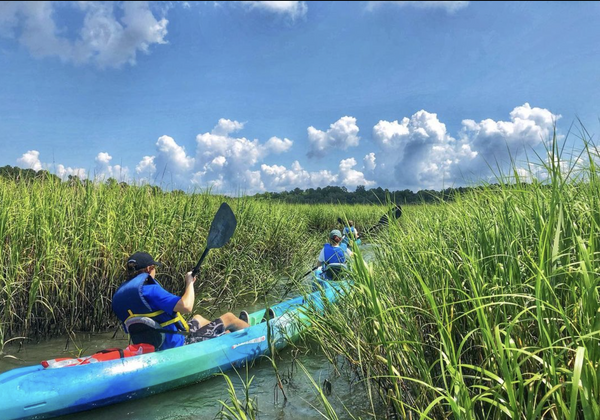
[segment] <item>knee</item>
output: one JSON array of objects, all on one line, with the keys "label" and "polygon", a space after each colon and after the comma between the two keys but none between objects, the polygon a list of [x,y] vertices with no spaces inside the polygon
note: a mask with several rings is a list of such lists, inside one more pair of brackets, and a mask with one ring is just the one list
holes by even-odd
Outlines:
[{"label": "knee", "polygon": [[229,312],[227,312],[220,317],[224,324],[227,325],[228,325],[234,322],[237,318],[233,313]]},{"label": "knee", "polygon": [[200,327],[202,327],[210,323],[210,321],[200,315],[197,314],[192,318],[198,322]]}]

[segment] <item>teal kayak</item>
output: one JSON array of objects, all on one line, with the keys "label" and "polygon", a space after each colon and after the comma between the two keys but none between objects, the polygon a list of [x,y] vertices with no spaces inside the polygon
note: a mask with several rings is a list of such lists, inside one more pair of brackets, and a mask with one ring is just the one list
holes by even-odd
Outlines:
[{"label": "teal kayak", "polygon": [[362,242],[360,238],[358,238],[354,240],[348,237],[349,236],[344,236],[342,240],[342,243],[346,244],[348,247],[352,241],[354,244],[359,245],[361,245]]},{"label": "teal kayak", "polygon": [[347,283],[319,281],[313,285],[313,292],[305,296],[299,296],[271,307],[273,319],[264,322],[265,309],[249,314],[250,327],[205,341],[171,349],[101,362],[58,368],[45,368],[41,365],[18,368],[0,374],[0,419],[6,420],[29,419],[43,419],[91,409],[151,395],[204,380],[218,373],[242,366],[264,355],[270,354],[269,338],[276,349],[281,349],[297,338],[299,333],[311,322],[306,309],[322,311],[328,302],[333,303],[345,290]]}]

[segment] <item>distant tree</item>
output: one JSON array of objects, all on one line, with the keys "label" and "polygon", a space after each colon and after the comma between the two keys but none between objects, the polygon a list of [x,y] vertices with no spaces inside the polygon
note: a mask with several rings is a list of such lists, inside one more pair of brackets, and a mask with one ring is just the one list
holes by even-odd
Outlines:
[{"label": "distant tree", "polygon": [[78,186],[76,187],[82,186],[82,182],[78,175],[69,175],[67,181],[68,185],[73,186]]},{"label": "distant tree", "polygon": [[60,182],[60,178],[46,170],[38,170],[35,177],[38,179],[46,181],[55,181]]},{"label": "distant tree", "polygon": [[115,178],[109,177],[105,182],[106,185],[112,187],[116,187],[118,185],[118,181]]}]

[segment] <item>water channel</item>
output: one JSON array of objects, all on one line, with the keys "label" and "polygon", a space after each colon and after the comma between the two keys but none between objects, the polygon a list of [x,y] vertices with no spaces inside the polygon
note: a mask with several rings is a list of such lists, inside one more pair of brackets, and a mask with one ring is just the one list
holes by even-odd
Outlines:
[{"label": "water channel", "polygon": [[[381,407],[372,408],[363,383],[355,383],[349,369],[336,370],[317,348],[301,342],[299,349],[289,348],[279,352],[276,358],[277,367],[285,382],[284,388],[288,398],[286,402],[276,386],[276,376],[270,361],[265,358],[255,361],[247,370],[226,372],[234,384],[239,399],[244,401],[244,382],[251,378],[250,395],[258,405],[258,418],[264,420],[324,419],[320,412],[326,411],[320,397],[310,379],[298,366],[298,362],[303,365],[317,384],[321,385],[327,381],[332,385],[328,400],[340,419],[363,418],[372,418],[374,411],[381,413]],[[215,376],[203,382],[144,398],[56,418],[60,420],[102,420],[106,419],[155,420],[183,420],[220,418],[221,402],[229,403],[230,399],[225,377]],[[33,365],[53,357],[72,357],[78,348],[83,350],[82,354],[87,355],[106,348],[125,348],[128,344],[128,338],[122,331],[99,334],[80,334],[73,337],[61,337],[37,343],[25,344],[19,348],[13,342],[4,348],[5,357],[0,357],[0,373],[18,367]],[[250,312],[260,309],[261,304],[245,308]]]}]

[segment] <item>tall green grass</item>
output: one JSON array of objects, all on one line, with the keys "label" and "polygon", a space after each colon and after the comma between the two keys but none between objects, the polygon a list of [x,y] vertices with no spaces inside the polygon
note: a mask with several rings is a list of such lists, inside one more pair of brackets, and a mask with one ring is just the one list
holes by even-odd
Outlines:
[{"label": "tall green grass", "polygon": [[111,309],[111,296],[123,280],[124,260],[138,249],[149,252],[164,264],[157,272],[157,279],[172,293],[183,293],[183,274],[193,267],[204,249],[211,222],[222,201],[229,202],[239,222],[232,240],[221,249],[212,250],[203,266],[196,283],[197,311],[204,313],[235,304],[240,299],[264,298],[264,294],[274,289],[283,277],[294,277],[311,266],[329,230],[337,225],[336,219],[345,213],[357,213],[357,219],[369,222],[380,216],[381,208],[368,206],[294,206],[244,197],[228,198],[212,195],[209,191],[186,194],[180,191],[166,192],[156,187],[85,183],[63,183],[54,179],[39,179],[26,182],[0,179],[0,329],[0,345],[17,336],[39,337],[63,334],[73,331],[102,331],[117,324]]},{"label": "tall green grass", "polygon": [[379,240],[374,264],[366,265],[358,253],[352,275],[355,287],[349,299],[330,316],[314,318],[314,335],[333,362],[340,353],[402,418],[507,419],[600,419],[600,300],[598,289],[600,282],[600,188],[597,150],[588,145],[586,149],[588,166],[573,163],[565,169],[556,140],[548,152],[552,157],[541,169],[548,174],[548,180],[523,182],[520,171],[498,177],[498,185],[488,185],[459,197],[455,202],[406,208],[401,220],[391,225]]}]

